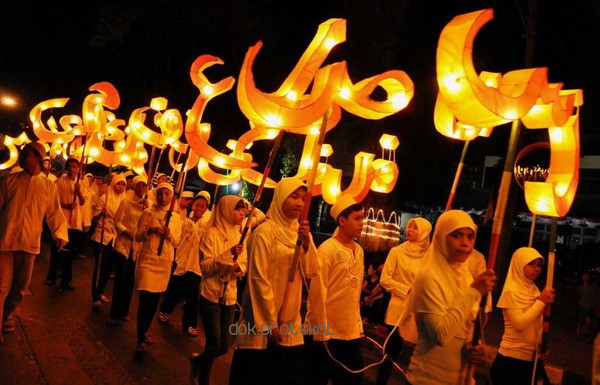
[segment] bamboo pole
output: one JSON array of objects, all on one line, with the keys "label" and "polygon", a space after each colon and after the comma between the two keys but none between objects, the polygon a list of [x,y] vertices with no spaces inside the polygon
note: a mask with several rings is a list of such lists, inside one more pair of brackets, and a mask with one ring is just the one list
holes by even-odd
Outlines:
[{"label": "bamboo pole", "polygon": [[456,171],[454,180],[451,189],[447,202],[445,209],[445,211],[449,211],[451,209],[457,188],[464,165],[464,162],[470,141],[465,141],[458,166]]}]

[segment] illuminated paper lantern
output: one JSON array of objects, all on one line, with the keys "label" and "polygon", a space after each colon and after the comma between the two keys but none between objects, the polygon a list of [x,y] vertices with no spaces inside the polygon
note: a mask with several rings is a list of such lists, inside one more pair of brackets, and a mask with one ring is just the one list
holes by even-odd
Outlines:
[{"label": "illuminated paper lantern", "polygon": [[[156,147],[162,149],[168,145],[178,141],[183,131],[183,121],[178,110],[174,109],[165,109],[168,102],[166,98],[158,97],[151,100],[150,106],[138,108],[133,111],[129,120],[129,127],[132,134],[136,136],[138,140]],[[154,111],[153,125],[159,129],[160,133],[153,130],[146,125],[146,111]]]},{"label": "illuminated paper lantern", "polygon": [[44,123],[42,119],[42,113],[47,110],[57,108],[61,108],[65,106],[69,99],[70,98],[54,98],[42,102],[33,107],[29,115],[34,134],[36,135],[40,142],[44,142],[51,143],[55,142],[60,143],[67,143],[74,139],[74,134],[71,127],[68,125],[60,132],[53,117],[51,117]]},{"label": "illuminated paper lantern", "polygon": [[193,151],[208,162],[218,167],[225,168],[234,168],[238,169],[256,167],[256,163],[244,161],[244,158],[237,158],[222,154],[207,143],[210,136],[211,128],[210,124],[201,122],[202,116],[207,103],[213,98],[226,92],[232,88],[235,81],[232,77],[228,77],[216,83],[211,83],[203,73],[205,69],[216,64],[223,64],[222,60],[214,56],[208,55],[202,55],[195,60],[190,69],[190,76],[193,83],[198,89],[200,93],[194,104],[188,113],[185,128],[185,134],[187,142],[191,147]]},{"label": "illuminated paper lantern", "polygon": [[15,164],[18,159],[19,152],[17,147],[25,144],[31,142],[24,131],[19,136],[15,138],[8,135],[0,134],[0,139],[9,152],[9,159],[2,163],[0,163],[0,170],[4,170],[10,168]]},{"label": "illuminated paper lantern", "polygon": [[524,187],[526,203],[531,212],[538,215],[544,215],[556,217],[564,217],[568,212],[574,200],[578,184],[580,155],[579,140],[579,116],[574,114],[564,126],[558,127],[551,127],[549,131],[551,152],[548,176],[544,182],[525,182]]}]

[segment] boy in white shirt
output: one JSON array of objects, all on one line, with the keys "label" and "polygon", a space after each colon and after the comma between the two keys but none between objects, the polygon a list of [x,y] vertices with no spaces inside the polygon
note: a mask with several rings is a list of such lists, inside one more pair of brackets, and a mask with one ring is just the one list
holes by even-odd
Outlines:
[{"label": "boy in white shirt", "polygon": [[314,377],[310,383],[326,385],[330,379],[333,384],[361,384],[362,373],[352,373],[344,368],[341,364],[352,370],[359,370],[363,365],[360,344],[363,329],[360,311],[360,303],[364,266],[364,254],[362,248],[353,240],[361,235],[364,218],[363,207],[348,195],[343,195],[331,209],[330,214],[337,222],[338,226],[332,237],[318,247],[319,263],[319,275],[311,280],[308,302],[308,311],[305,322],[310,328],[311,336],[314,341],[312,345],[307,342],[307,352],[313,351],[313,354],[308,354],[308,359],[316,362],[309,363],[308,367],[317,367],[322,370],[313,370]]}]

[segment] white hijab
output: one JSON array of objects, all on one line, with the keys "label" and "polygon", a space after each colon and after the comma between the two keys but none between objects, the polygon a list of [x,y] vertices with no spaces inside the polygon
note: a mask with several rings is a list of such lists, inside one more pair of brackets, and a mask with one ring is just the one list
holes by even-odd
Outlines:
[{"label": "white hijab", "polygon": [[126,196],[125,192],[117,194],[114,190],[114,187],[117,183],[122,182],[126,183],[126,179],[124,175],[120,174],[115,174],[111,179],[109,188],[107,190],[106,202],[107,210],[114,216],[119,206],[122,201]]},{"label": "white hijab", "polygon": [[406,241],[400,245],[401,252],[411,258],[421,258],[427,250],[430,243],[429,236],[431,232],[432,228],[431,223],[427,220],[420,217],[409,219],[408,225],[409,223],[414,222],[418,229],[418,238],[415,242]]},{"label": "white hijab", "polygon": [[308,187],[299,178],[282,178],[275,188],[273,198],[266,214],[267,220],[273,224],[277,232],[277,239],[288,247],[295,248],[296,243],[298,236],[299,223],[297,219],[287,217],[283,211],[282,204],[295,190],[301,187]]},{"label": "white hijab", "polygon": [[234,216],[235,208],[240,201],[244,200],[237,195],[226,195],[219,199],[206,226],[209,228],[214,227],[224,242],[228,245],[233,245],[237,244],[241,235],[238,229],[238,226],[234,225]]},{"label": "white hijab", "polygon": [[[453,302],[455,297],[461,294],[472,282],[473,278],[468,269],[467,263],[449,263],[445,237],[456,230],[463,228],[469,228],[476,232],[477,227],[469,215],[463,211],[457,210],[451,210],[445,212],[439,217],[435,226],[432,242],[426,253],[424,269],[417,275],[411,298],[410,311],[416,313],[428,313],[440,315],[446,315],[449,304]],[[435,288],[425,287],[424,282],[432,282],[432,279],[443,290],[436,290]],[[424,275],[428,276],[426,280],[422,279]]]},{"label": "white hijab", "polygon": [[526,278],[524,274],[524,267],[529,263],[537,259],[544,259],[537,250],[527,247],[523,247],[516,250],[513,254],[505,283],[501,295],[497,304],[497,308],[525,309],[529,308],[539,296],[540,292],[534,282]]}]

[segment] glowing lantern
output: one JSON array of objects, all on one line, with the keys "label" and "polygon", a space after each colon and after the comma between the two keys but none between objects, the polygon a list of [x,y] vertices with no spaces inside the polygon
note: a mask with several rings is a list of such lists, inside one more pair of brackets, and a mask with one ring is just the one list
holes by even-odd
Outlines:
[{"label": "glowing lantern", "polygon": [[31,142],[24,131],[16,138],[6,135],[0,133],[0,139],[7,148],[9,152],[9,159],[2,163],[0,163],[0,170],[4,170],[10,168],[15,164],[18,159],[18,154],[17,146],[21,146],[25,144]]}]

